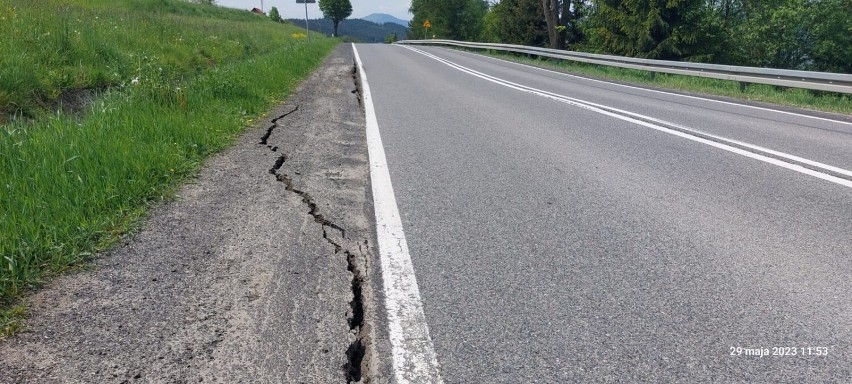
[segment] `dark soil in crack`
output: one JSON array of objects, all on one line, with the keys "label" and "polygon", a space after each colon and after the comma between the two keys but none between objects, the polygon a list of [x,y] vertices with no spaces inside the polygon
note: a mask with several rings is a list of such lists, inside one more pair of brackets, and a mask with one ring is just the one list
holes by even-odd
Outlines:
[{"label": "dark soil in crack", "polygon": [[[354,241],[348,237],[346,229],[342,226],[326,218],[320,211],[316,202],[310,193],[296,186],[294,179],[288,174],[287,161],[292,158],[286,152],[278,156],[269,171],[277,180],[283,184],[285,189],[299,197],[308,210],[308,214],[321,229],[323,238],[334,248],[333,257],[339,257],[343,255],[347,264],[346,270],[351,274],[351,288],[352,298],[349,304],[350,308],[348,320],[350,330],[353,338],[345,352],[347,361],[342,367],[347,383],[362,382],[362,366],[366,350],[364,336],[362,329],[364,325],[364,291],[362,287],[364,283],[366,264],[369,258],[364,252],[369,251],[368,240]],[[287,117],[299,110],[298,104],[294,109],[273,119],[271,125],[260,141],[259,145],[266,145],[272,152],[276,152],[278,147],[268,144],[270,137],[277,130],[287,129]],[[356,98],[360,106],[361,101],[359,91]],[[302,176],[302,172],[294,172],[294,175]],[[359,171],[350,168],[349,172]],[[340,218],[345,221],[345,216]]]}]

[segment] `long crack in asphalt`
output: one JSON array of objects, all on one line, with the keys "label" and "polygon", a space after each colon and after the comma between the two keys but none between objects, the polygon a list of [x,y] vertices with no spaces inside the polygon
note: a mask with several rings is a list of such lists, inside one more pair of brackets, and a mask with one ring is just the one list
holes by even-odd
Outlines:
[{"label": "long crack in asphalt", "polygon": [[[278,121],[289,115],[298,111],[299,107],[297,104],[294,109],[290,111],[276,117],[271,120],[271,126],[267,128],[266,132],[261,138],[259,144],[263,145],[267,145],[268,140],[271,135],[275,129],[280,127]],[[273,152],[277,152],[277,147],[268,146]]]},{"label": "long crack in asphalt", "polygon": [[351,76],[353,80],[354,86],[355,84],[355,89],[351,91],[356,96],[359,106],[363,108],[363,95],[361,83],[359,74],[357,66],[357,62],[353,61],[353,64],[351,72]]},{"label": "long crack in asphalt", "polygon": [[[347,383],[361,382],[362,376],[362,364],[366,351],[364,340],[364,309],[362,289],[366,274],[365,268],[368,251],[364,249],[369,247],[368,241],[359,242],[350,240],[346,235],[346,230],[341,226],[330,221],[318,212],[317,204],[308,192],[296,188],[292,178],[286,173],[281,170],[289,158],[287,154],[280,154],[268,172],[275,176],[278,181],[284,184],[287,191],[297,194],[308,208],[308,214],[321,226],[324,239],[333,246],[335,255],[343,254],[348,262],[347,270],[352,274],[351,289],[353,297],[350,303],[351,312],[348,319],[349,328],[354,338],[345,352],[348,361],[342,368],[345,372]],[[294,109],[271,120],[271,125],[261,139],[259,145],[265,145],[273,152],[277,152],[278,148],[267,144],[269,138],[275,129],[283,128],[279,121],[299,110],[298,104]],[[338,231],[340,240],[335,240],[333,236],[329,235],[330,231]],[[360,104],[361,98],[358,90],[357,94]]]}]

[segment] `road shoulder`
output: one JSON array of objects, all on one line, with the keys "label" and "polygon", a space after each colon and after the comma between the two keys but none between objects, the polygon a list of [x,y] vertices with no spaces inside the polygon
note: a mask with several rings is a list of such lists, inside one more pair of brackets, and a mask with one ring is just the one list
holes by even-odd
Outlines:
[{"label": "road shoulder", "polygon": [[0,382],[120,382],[138,380],[157,382],[339,382],[360,380],[372,331],[368,325],[375,314],[370,279],[366,278],[372,256],[372,208],[369,198],[369,170],[364,135],[364,119],[353,79],[351,47],[340,45],[290,99],[238,139],[236,146],[210,159],[196,181],[179,190],[176,200],[153,210],[139,233],[99,258],[93,269],[58,278],[30,298],[31,312],[26,331],[0,344]]}]

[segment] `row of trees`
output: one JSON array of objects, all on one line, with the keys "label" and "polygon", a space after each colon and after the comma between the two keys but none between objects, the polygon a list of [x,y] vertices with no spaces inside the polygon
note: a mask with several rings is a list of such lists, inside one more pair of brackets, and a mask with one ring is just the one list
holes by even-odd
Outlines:
[{"label": "row of trees", "polygon": [[[852,73],[852,0],[494,0],[490,3],[486,0],[412,0],[412,38],[433,37],[529,45],[657,59],[682,60],[754,66]],[[428,19],[433,27],[426,32],[421,25]]]}]

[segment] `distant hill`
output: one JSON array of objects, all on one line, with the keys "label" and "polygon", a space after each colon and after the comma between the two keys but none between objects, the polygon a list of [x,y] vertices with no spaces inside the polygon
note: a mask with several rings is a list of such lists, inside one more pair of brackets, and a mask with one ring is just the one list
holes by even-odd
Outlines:
[{"label": "distant hill", "polygon": [[373,22],[380,25],[387,23],[392,23],[397,24],[403,26],[407,28],[409,25],[409,21],[404,20],[400,19],[388,14],[380,13],[374,13],[360,19]]},{"label": "distant hill", "polygon": [[[371,43],[377,43],[384,42],[387,35],[396,33],[399,39],[405,39],[408,32],[408,28],[394,23],[386,23],[381,25],[373,22],[360,19],[345,19],[339,23],[338,32],[339,36],[347,36],[356,41]],[[329,36],[333,33],[333,22],[329,19],[311,19],[309,23],[310,30]],[[288,21],[296,26],[304,28],[305,23],[304,19],[289,19]]]}]

